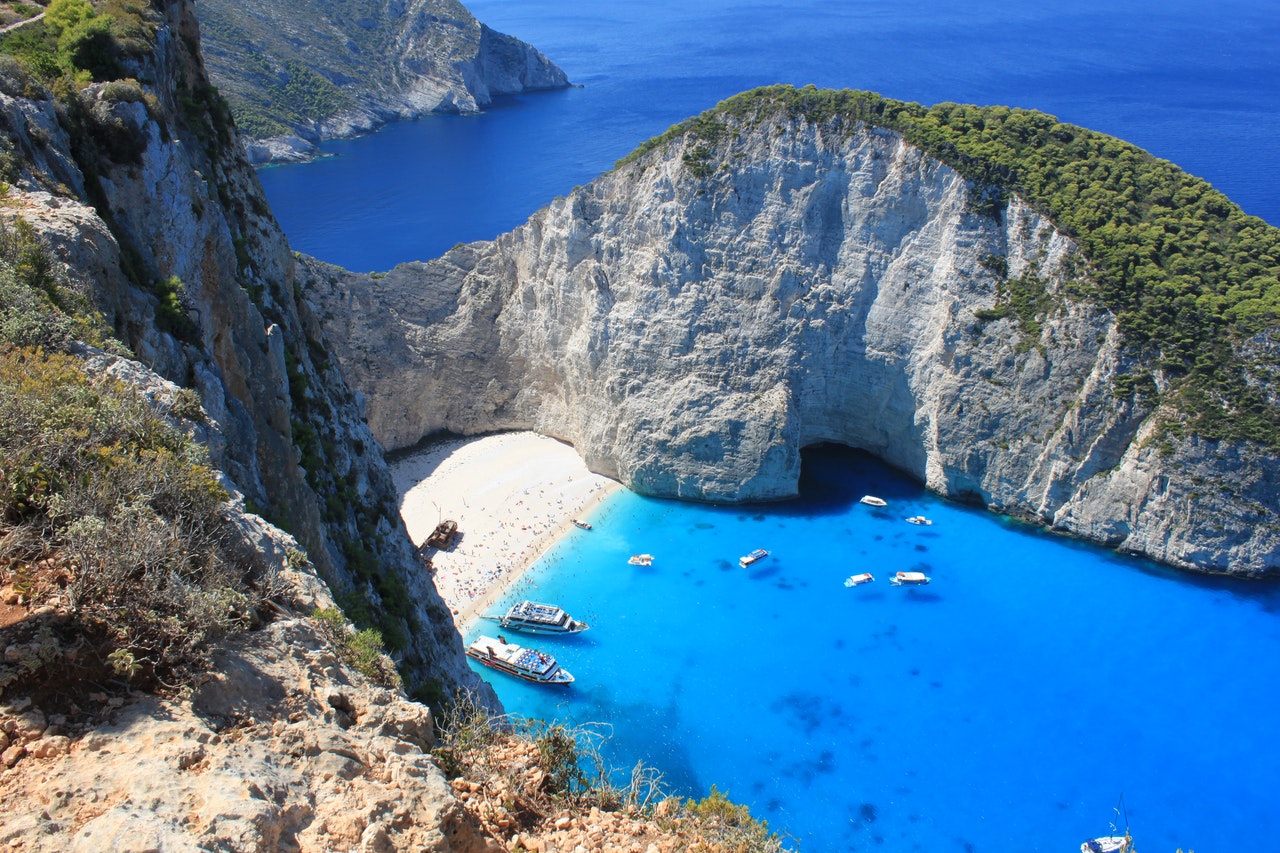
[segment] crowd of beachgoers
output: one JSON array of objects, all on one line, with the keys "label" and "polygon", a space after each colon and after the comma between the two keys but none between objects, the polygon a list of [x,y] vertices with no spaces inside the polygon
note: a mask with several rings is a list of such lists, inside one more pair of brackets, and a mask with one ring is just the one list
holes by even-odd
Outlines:
[{"label": "crowd of beachgoers", "polygon": [[423,558],[431,561],[434,583],[462,629],[521,578],[521,574],[580,519],[620,486],[614,481],[590,471],[571,446],[532,432],[513,432],[473,438],[452,438],[433,443],[394,462],[392,469],[401,498],[401,513],[413,542],[421,546],[440,522],[451,519],[458,523],[458,534],[451,549],[423,548]]}]

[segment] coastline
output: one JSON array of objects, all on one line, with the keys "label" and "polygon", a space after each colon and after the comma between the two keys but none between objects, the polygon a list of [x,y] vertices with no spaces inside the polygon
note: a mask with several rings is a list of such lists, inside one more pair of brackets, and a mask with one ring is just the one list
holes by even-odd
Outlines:
[{"label": "coastline", "polygon": [[420,546],[441,519],[457,520],[460,536],[451,551],[430,550],[433,581],[452,614],[459,632],[465,634],[483,612],[521,580],[528,568],[575,527],[572,519],[585,517],[623,486],[590,470],[569,444],[532,432],[512,432],[469,438],[449,437],[410,452],[390,465],[400,500],[401,515],[414,544]]}]

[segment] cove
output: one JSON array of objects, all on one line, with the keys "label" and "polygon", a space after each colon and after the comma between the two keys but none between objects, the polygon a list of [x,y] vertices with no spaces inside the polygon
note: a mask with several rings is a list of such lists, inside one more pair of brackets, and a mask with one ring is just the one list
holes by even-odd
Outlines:
[{"label": "cove", "polygon": [[[1280,835],[1280,819],[1272,808],[1280,735],[1268,721],[1280,690],[1280,590],[1274,585],[1196,577],[1108,552],[939,498],[863,453],[826,446],[806,451],[801,500],[792,503],[731,507],[677,503],[621,493],[592,515],[593,531],[574,531],[545,557],[506,598],[553,601],[594,626],[581,636],[523,639],[554,654],[578,679],[570,688],[541,687],[486,672],[509,713],[576,724],[602,723],[611,733],[604,757],[626,771],[638,760],[657,768],[675,791],[701,797],[713,782],[808,850],[1071,851],[1085,838],[1104,833],[1122,793],[1140,850],[1257,850]],[[933,579],[927,587],[892,587],[893,572],[921,570]],[[736,559],[760,546],[772,556],[743,570]],[[656,556],[650,568],[628,566],[626,557],[642,551]],[[847,589],[842,580],[867,570],[876,582]],[[857,502],[869,492],[888,502],[881,510]],[[919,513],[935,522],[924,528],[903,520]]]},{"label": "cove", "polygon": [[[557,602],[594,625],[581,637],[542,642],[579,678],[573,688],[556,692],[489,675],[512,713],[610,726],[609,760],[624,769],[643,758],[679,791],[700,797],[713,782],[811,851],[1073,851],[1084,838],[1104,833],[1122,792],[1142,851],[1266,850],[1280,834],[1271,796],[1280,780],[1280,741],[1272,719],[1280,691],[1280,599],[1275,586],[1198,577],[1131,560],[937,498],[865,456],[829,450],[808,454],[803,501],[729,509],[618,495],[591,517],[596,530],[571,533],[512,594]],[[933,2],[772,3],[654,0],[476,0],[467,5],[485,23],[538,45],[583,88],[509,98],[482,116],[429,118],[325,146],[321,162],[264,169],[259,176],[294,249],[358,270],[384,269],[510,230],[550,199],[588,181],[647,138],[743,89],[777,82],[869,89],[897,99],[1025,106],[1131,141],[1213,183],[1250,213],[1280,224],[1280,56],[1280,21],[1271,5],[1250,0],[1051,4],[972,0]],[[925,588],[890,588],[891,572],[924,568],[934,581]],[[759,546],[774,554],[746,571],[736,558]],[[649,571],[626,565],[627,556],[644,550],[658,557]],[[842,579],[863,570],[877,575],[870,586],[846,589]],[[890,502],[882,511],[855,502],[868,491]],[[920,529],[901,520],[917,513],[936,521]]]},{"label": "cove", "polygon": [[1204,4],[1191,0],[1061,3],[966,0],[750,3],[733,0],[477,0],[466,5],[486,24],[532,43],[560,65],[579,88],[506,98],[482,116],[441,116],[395,125],[367,137],[324,144],[326,159],[309,164],[271,167],[259,173],[275,213],[295,249],[356,271],[384,270],[401,262],[437,257],[457,242],[490,239],[513,228],[553,198],[591,180],[646,139],[742,90],[777,83],[872,90],[899,100],[1011,105],[1037,110],[1130,141],[1212,183],[1249,213],[1280,224],[1280,54],[1280,20],[1269,3],[1241,0]]}]

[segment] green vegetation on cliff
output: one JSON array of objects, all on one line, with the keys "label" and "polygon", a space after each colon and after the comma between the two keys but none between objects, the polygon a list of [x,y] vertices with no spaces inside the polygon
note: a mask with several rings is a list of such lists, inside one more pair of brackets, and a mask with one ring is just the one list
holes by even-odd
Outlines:
[{"label": "green vegetation on cliff", "polygon": [[179,424],[203,418],[198,395],[187,389],[176,390],[159,408],[129,384],[85,365],[76,338],[115,347],[85,295],[58,274],[52,257],[20,219],[14,228],[0,227],[0,581],[28,603],[57,602],[57,613],[22,620],[3,635],[11,654],[0,664],[0,695],[8,688],[75,693],[76,686],[115,677],[143,685],[181,682],[205,665],[212,640],[250,625],[263,601],[263,580],[231,555],[221,507],[226,498],[203,449]]},{"label": "green vegetation on cliff", "polygon": [[[686,136],[697,140],[689,170],[695,178],[712,174],[707,147],[736,136],[738,126],[779,118],[807,122],[848,134],[865,124],[890,129],[971,181],[971,206],[976,213],[1001,217],[1010,193],[1020,196],[1076,241],[1091,265],[1092,296],[1116,315],[1128,347],[1148,370],[1169,383],[1165,398],[1186,416],[1188,430],[1210,439],[1251,440],[1280,449],[1280,407],[1276,403],[1275,353],[1280,303],[1280,230],[1246,213],[1206,182],[1126,142],[1029,110],[941,103],[930,107],[888,99],[871,92],[773,86],[742,93],[646,142],[617,165],[624,166],[665,143]],[[1128,387],[1154,388],[1149,372]]]},{"label": "green vegetation on cliff", "polygon": [[149,52],[155,33],[154,15],[146,4],[129,0],[106,0],[95,5],[87,0],[53,0],[48,5],[43,20],[10,32],[0,42],[0,52],[15,56],[28,72],[45,81],[51,81],[64,74],[83,82],[109,80],[122,76],[122,60]]}]

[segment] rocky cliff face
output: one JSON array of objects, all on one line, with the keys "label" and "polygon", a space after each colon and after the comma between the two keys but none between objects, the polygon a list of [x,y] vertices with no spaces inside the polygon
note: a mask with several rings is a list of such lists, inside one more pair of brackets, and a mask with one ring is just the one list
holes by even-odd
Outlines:
[{"label": "rocky cliff face", "polygon": [[[1156,418],[1141,397],[1116,398],[1112,380],[1131,369],[1113,315],[1072,295],[1088,268],[1074,243],[1016,197],[996,219],[973,211],[967,181],[890,131],[864,126],[853,133],[786,116],[755,123],[738,122],[715,144],[682,136],[553,203],[512,233],[368,278],[313,264],[306,290],[349,378],[364,395],[372,431],[389,447],[405,446],[437,430],[471,433],[528,427],[572,442],[592,468],[644,493],[719,501],[783,498],[795,494],[802,447],[832,441],[871,451],[945,495],[977,502],[1129,551],[1198,570],[1258,574],[1280,569],[1280,534],[1272,498],[1280,463],[1254,447],[1155,437]],[[1015,287],[1033,288],[1042,307],[1032,323],[997,308]]]},{"label": "rocky cliff face", "polygon": [[[193,8],[190,2],[154,3],[148,15],[157,28],[153,52],[128,61],[130,82],[97,83],[62,103],[53,100],[9,64],[0,77],[0,123],[17,168],[2,216],[29,222],[90,296],[137,358],[166,379],[196,389],[214,427],[209,434],[214,462],[251,506],[292,531],[348,610],[378,623],[390,643],[402,651],[412,682],[435,685],[437,695],[457,687],[480,689],[464,658],[451,617],[421,569],[398,514],[397,496],[378,445],[364,424],[355,399],[323,346],[318,321],[295,295],[294,259],[266,204],[254,172],[235,146],[228,113],[204,75]],[[178,286],[177,305],[161,298]]]},{"label": "rocky cliff face", "polygon": [[472,113],[491,103],[494,96],[569,86],[566,74],[533,47],[481,24],[457,0],[352,0],[340,4],[302,0],[204,0],[199,7],[210,77],[232,104],[242,129],[252,138],[247,149],[253,162],[298,160],[313,156],[317,141],[363,133],[389,122],[435,112]]},{"label": "rocky cliff face", "polygon": [[[13,849],[45,853],[119,851],[413,850],[440,853],[491,853],[499,848],[457,796],[429,753],[437,743],[430,710],[395,691],[375,686],[342,661],[318,623],[304,617],[314,608],[335,605],[326,586],[306,567],[290,568],[286,553],[298,543],[236,504],[226,512],[249,558],[273,566],[286,608],[274,623],[224,644],[214,655],[212,669],[188,697],[137,695],[127,698],[89,691],[81,706],[50,708],[7,692],[0,706],[0,791],[5,803],[0,842]],[[130,378],[163,395],[166,383],[134,364],[126,369]]]}]

